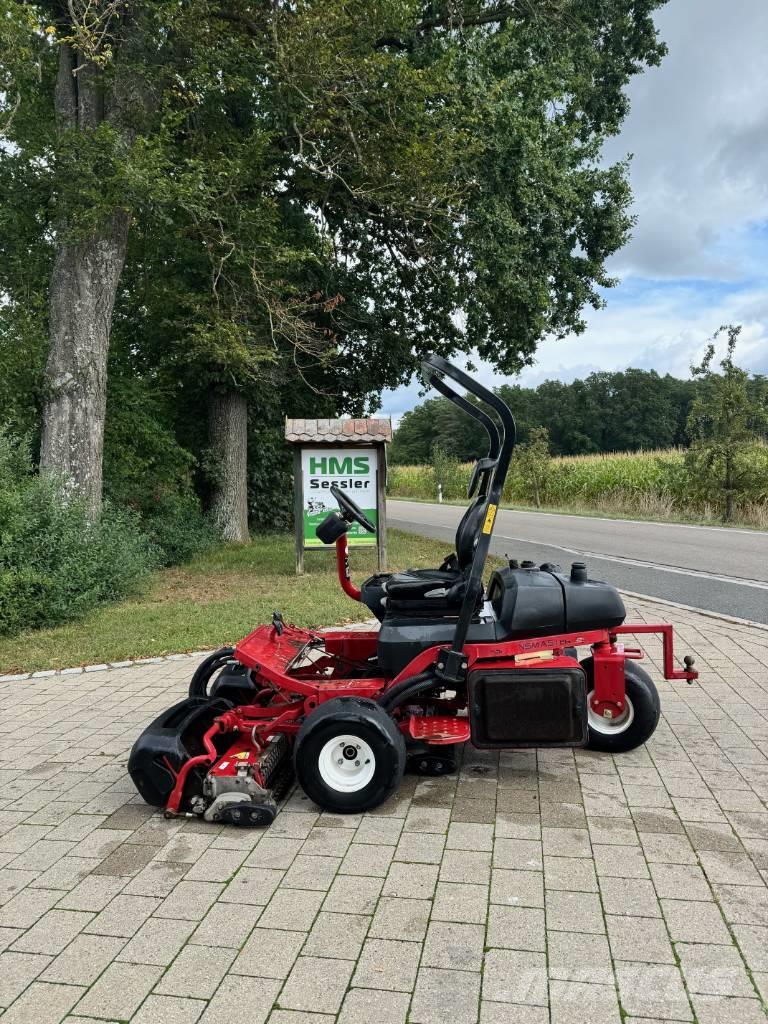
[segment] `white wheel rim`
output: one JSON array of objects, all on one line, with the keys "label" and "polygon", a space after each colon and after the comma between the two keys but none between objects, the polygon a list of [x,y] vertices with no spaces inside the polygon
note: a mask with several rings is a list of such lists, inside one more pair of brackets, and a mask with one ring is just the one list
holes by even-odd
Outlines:
[{"label": "white wheel rim", "polygon": [[337,792],[353,793],[362,790],[373,778],[376,766],[374,753],[370,745],[358,736],[349,734],[336,736],[325,744],[320,752],[318,760],[318,768],[322,779],[327,786]]},{"label": "white wheel rim", "polygon": [[634,709],[630,699],[625,693],[625,708],[621,715],[615,718],[607,719],[600,715],[596,714],[592,708],[592,699],[595,691],[590,691],[587,696],[588,706],[588,722],[590,730],[605,735],[617,735],[626,731],[631,725],[634,719]]}]

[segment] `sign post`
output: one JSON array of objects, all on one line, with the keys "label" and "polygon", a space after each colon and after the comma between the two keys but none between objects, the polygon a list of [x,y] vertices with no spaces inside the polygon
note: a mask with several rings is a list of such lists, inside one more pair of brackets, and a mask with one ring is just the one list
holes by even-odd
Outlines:
[{"label": "sign post", "polygon": [[349,525],[348,540],[350,547],[377,546],[379,569],[386,568],[386,517],[385,494],[387,465],[385,445],[391,441],[391,423],[388,419],[356,419],[286,420],[285,437],[294,447],[294,514],[296,529],[296,572],[304,573],[304,551],[325,547],[316,535],[316,528],[337,505],[330,489],[333,483],[346,492],[378,528],[374,536],[355,523]]}]

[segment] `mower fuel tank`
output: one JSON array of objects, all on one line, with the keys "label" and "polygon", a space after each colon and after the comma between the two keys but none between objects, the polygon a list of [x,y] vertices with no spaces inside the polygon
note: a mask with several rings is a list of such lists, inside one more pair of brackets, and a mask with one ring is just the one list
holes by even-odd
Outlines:
[{"label": "mower fuel tank", "polygon": [[621,597],[615,587],[603,582],[589,579],[583,563],[574,563],[570,575],[557,574],[564,590],[566,613],[566,627],[568,632],[579,632],[597,628],[608,628],[622,624],[626,616],[626,611]]},{"label": "mower fuel tank", "polygon": [[562,586],[555,574],[533,567],[528,568],[496,570],[491,576],[488,588],[488,597],[498,618],[504,638],[535,637],[565,632],[565,605]]},{"label": "mower fuel tank", "polygon": [[469,708],[472,742],[477,748],[584,746],[588,739],[588,711],[585,673],[573,659],[565,657],[546,661],[544,667],[530,668],[489,667],[470,672],[468,678]]},{"label": "mower fuel tank", "polygon": [[552,569],[536,568],[501,569],[494,572],[489,580],[488,597],[498,618],[501,632],[506,639],[514,639],[584,631],[621,625],[626,614],[622,599],[614,587],[606,583],[589,579],[582,563],[576,563],[570,576]]}]

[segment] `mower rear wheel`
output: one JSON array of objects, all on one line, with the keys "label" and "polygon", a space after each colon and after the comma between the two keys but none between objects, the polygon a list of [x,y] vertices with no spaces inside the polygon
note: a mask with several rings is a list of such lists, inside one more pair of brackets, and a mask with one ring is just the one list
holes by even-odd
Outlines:
[{"label": "mower rear wheel", "polygon": [[[625,686],[626,706],[623,714],[615,719],[604,719],[589,710],[588,725],[589,736],[587,749],[613,753],[627,752],[645,743],[655,731],[660,717],[660,700],[656,686],[648,674],[633,661],[627,660],[625,664]],[[593,658],[589,657],[581,662],[587,678],[588,704],[592,697],[594,673]]]},{"label": "mower rear wheel", "polygon": [[341,697],[327,701],[307,716],[298,733],[294,750],[294,760],[297,778],[304,792],[320,807],[336,813],[360,813],[380,805],[394,792],[402,779],[406,762],[406,749],[403,735],[389,714],[375,702],[364,698]]}]

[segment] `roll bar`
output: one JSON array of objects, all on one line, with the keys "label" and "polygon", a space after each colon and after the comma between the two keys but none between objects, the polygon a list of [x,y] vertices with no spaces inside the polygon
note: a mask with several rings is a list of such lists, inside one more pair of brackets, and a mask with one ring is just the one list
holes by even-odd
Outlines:
[{"label": "roll bar", "polygon": [[[478,536],[464,596],[450,649],[440,651],[435,674],[448,684],[459,684],[465,680],[467,665],[463,650],[476,605],[482,591],[482,578],[496,515],[516,441],[516,425],[510,409],[499,397],[440,356],[431,354],[422,364],[422,370],[427,381],[456,405],[482,423],[489,435],[490,442],[489,457],[495,452],[493,463],[485,467],[482,496],[487,498],[481,531]],[[497,414],[501,423],[501,431],[490,416],[473,406],[444,380],[446,376],[474,395]]]},{"label": "roll bar", "polygon": [[465,413],[482,424],[489,438],[489,447],[486,457],[479,459],[475,465],[468,485],[467,494],[468,498],[472,498],[479,486],[479,495],[484,496],[487,492],[491,470],[495,467],[501,446],[499,432],[493,419],[481,409],[469,402],[446,384],[442,378],[433,372],[429,378],[429,384],[461,409]]}]

